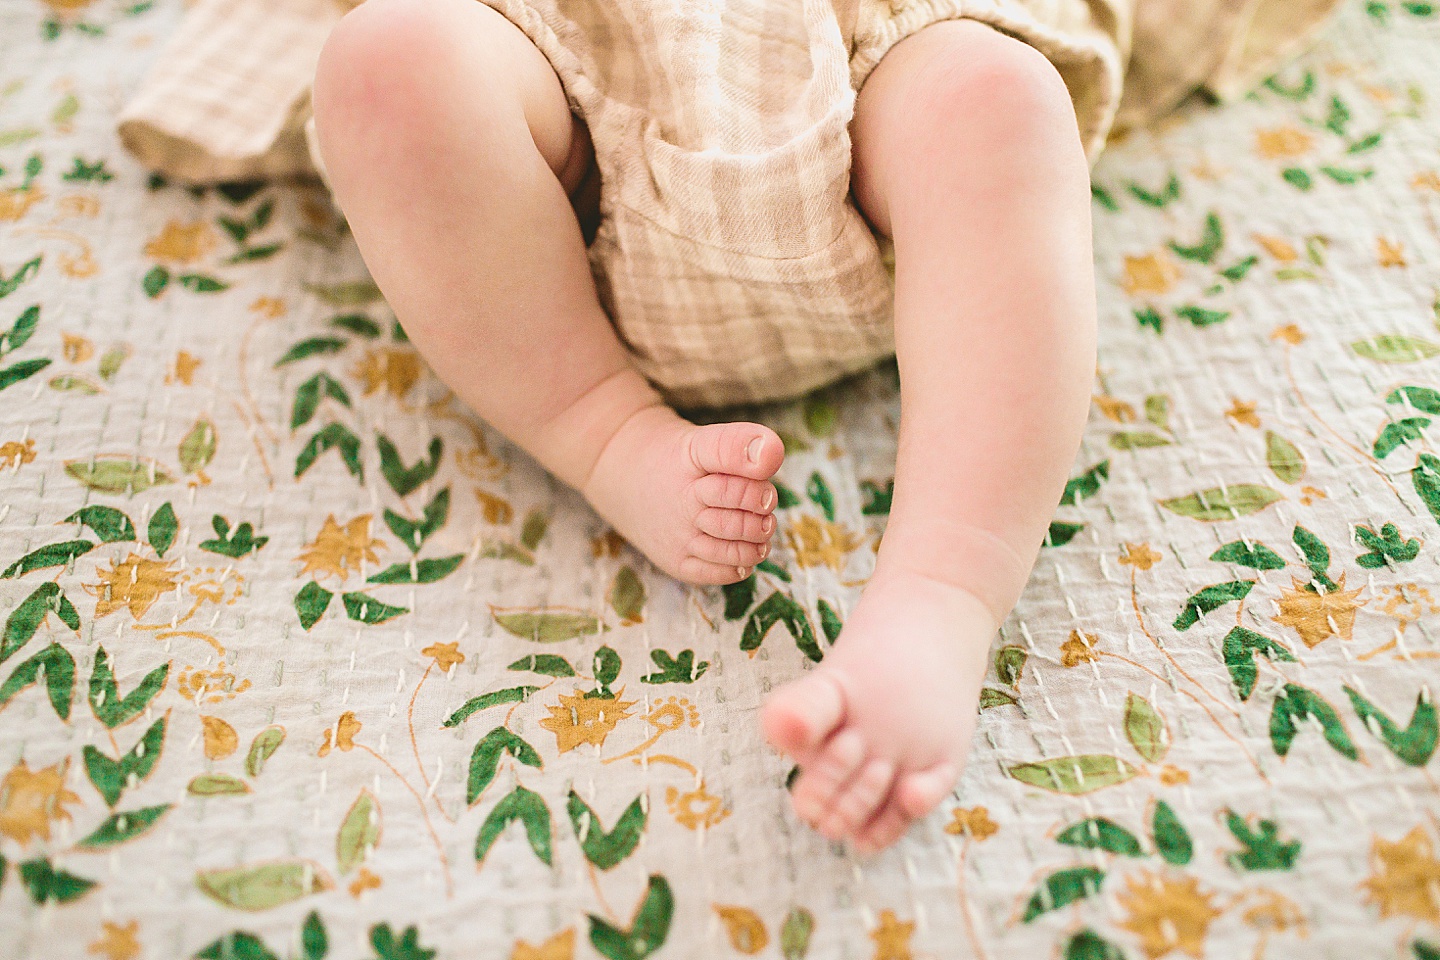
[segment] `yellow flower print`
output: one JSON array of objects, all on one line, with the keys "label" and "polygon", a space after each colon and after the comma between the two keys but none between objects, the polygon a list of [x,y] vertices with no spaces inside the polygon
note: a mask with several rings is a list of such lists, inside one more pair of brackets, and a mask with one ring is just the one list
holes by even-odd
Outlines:
[{"label": "yellow flower print", "polygon": [[1098,660],[1099,654],[1095,649],[1098,639],[1092,635],[1085,634],[1073,629],[1070,636],[1061,646],[1061,660],[1062,666],[1068,668],[1077,666],[1081,664]]},{"label": "yellow flower print", "polygon": [[1284,342],[1293,345],[1298,345],[1304,342],[1306,336],[1296,324],[1288,324],[1277,328],[1271,333],[1271,339]]},{"label": "yellow flower print", "polygon": [[250,310],[268,319],[274,319],[285,315],[287,308],[285,300],[274,297],[263,296],[256,299],[250,306]]},{"label": "yellow flower print", "polygon": [[731,811],[725,808],[721,798],[708,792],[702,782],[695,789],[683,793],[673,786],[667,787],[665,797],[668,810],[680,825],[692,830],[714,827],[730,816]]},{"label": "yellow flower print", "polygon": [[89,339],[81,335],[66,333],[62,333],[62,353],[65,359],[72,363],[82,363],[89,359],[94,353],[93,345]]},{"label": "yellow flower print", "polygon": [[1345,575],[1341,574],[1335,589],[1323,594],[1301,589],[1301,581],[1292,581],[1292,587],[1284,591],[1278,603],[1280,613],[1273,618],[1274,622],[1294,628],[1308,648],[1312,648],[1332,636],[1338,636],[1345,641],[1351,639],[1357,609],[1368,602],[1356,600],[1363,587],[1348,592],[1344,591]]},{"label": "yellow flower print", "polygon": [[654,708],[644,719],[660,732],[673,732],[688,723],[692,728],[699,726],[698,710],[689,701],[683,698],[669,697]]},{"label": "yellow flower print", "polygon": [[112,560],[108,570],[97,567],[96,572],[100,582],[82,585],[87,592],[96,597],[95,618],[105,617],[125,607],[138,622],[161,595],[178,589],[177,570],[167,561],[146,559],[132,552],[124,560],[118,563]]},{"label": "yellow flower print", "polygon": [[1294,929],[1305,935],[1306,921],[1301,908],[1294,901],[1275,891],[1265,888],[1257,888],[1252,892],[1259,902],[1247,909],[1242,916],[1245,922],[1253,928],[1269,933],[1278,933]]},{"label": "yellow flower print", "polygon": [[1290,263],[1298,260],[1299,254],[1295,247],[1288,241],[1280,237],[1255,233],[1251,238],[1259,245],[1274,259],[1283,263]]},{"label": "yellow flower print", "polygon": [[1264,159],[1293,159],[1306,155],[1314,146],[1314,136],[1294,126],[1278,127],[1256,131],[1256,153]]},{"label": "yellow flower print", "polygon": [[1140,294],[1166,294],[1182,275],[1182,270],[1174,261],[1163,252],[1155,252],[1141,256],[1125,255],[1124,260],[1124,276],[1122,287],[1127,294],[1133,296]]},{"label": "yellow flower print", "polygon": [[383,546],[382,542],[370,537],[371,514],[361,515],[350,520],[342,530],[331,513],[326,519],[319,534],[296,559],[304,563],[300,576],[313,573],[319,576],[332,575],[343,581],[353,572],[358,572],[364,562],[379,562],[374,548]]},{"label": "yellow flower print", "polygon": [[619,721],[630,717],[628,710],[636,701],[622,701],[616,696],[588,696],[578,689],[571,695],[560,694],[560,704],[547,707],[551,715],[540,720],[540,726],[555,734],[559,753],[568,752],[583,743],[602,746]]},{"label": "yellow flower print", "polygon": [[514,510],[510,503],[502,498],[483,491],[477,488],[473,491],[481,507],[483,517],[486,523],[494,525],[503,525],[508,524],[513,520]]},{"label": "yellow flower print", "polygon": [[806,514],[793,523],[787,530],[787,538],[798,565],[804,568],[825,565],[838,572],[844,567],[847,556],[864,542],[863,538],[851,533],[844,525],[834,522],[828,522]]},{"label": "yellow flower print", "polygon": [[201,259],[211,252],[219,244],[214,232],[207,222],[197,220],[187,225],[173,219],[168,222],[159,235],[150,240],[143,249],[146,255],[160,261],[181,265],[189,264]]},{"label": "yellow flower print", "polygon": [[1154,550],[1147,544],[1140,544],[1124,543],[1121,548],[1120,565],[1129,566],[1139,571],[1148,571],[1163,559],[1163,554]]},{"label": "yellow flower print", "polygon": [[1377,240],[1377,259],[1380,267],[1406,267],[1407,263],[1404,254],[1404,247],[1402,243],[1393,241],[1380,236]]},{"label": "yellow flower print", "polygon": [[193,385],[194,374],[203,362],[186,351],[182,350],[177,355],[172,371],[167,373],[165,383],[170,384],[180,383],[187,386]]},{"label": "yellow flower print", "polygon": [[1426,616],[1440,613],[1440,607],[1429,589],[1412,582],[1388,585],[1379,592],[1384,599],[1380,609],[1386,615],[1396,620],[1398,624],[1398,632],[1403,633],[1410,624],[1418,622]]},{"label": "yellow flower print", "polygon": [[1160,770],[1158,778],[1163,785],[1170,786],[1188,784],[1191,779],[1189,772],[1172,765],[1166,764]]},{"label": "yellow flower print", "polygon": [[1149,960],[1155,960],[1177,949],[1200,960],[1205,956],[1205,941],[1211,922],[1222,913],[1213,904],[1214,893],[1201,892],[1196,878],[1165,876],[1143,870],[1138,875],[1125,877],[1127,890],[1116,897],[1127,916],[1118,925],[1140,936],[1142,948]]},{"label": "yellow flower print", "polygon": [[1401,839],[1392,843],[1377,836],[1373,838],[1371,853],[1372,875],[1360,884],[1368,901],[1378,907],[1382,918],[1404,916],[1433,923],[1440,922],[1440,861],[1435,858],[1431,839],[1422,826],[1417,826]]},{"label": "yellow flower print", "polygon": [[436,665],[443,671],[448,671],[454,666],[465,662],[465,656],[458,652],[458,642],[442,643],[437,642],[426,647],[421,650],[422,655],[432,657]]},{"label": "yellow flower print", "polygon": [[62,217],[83,217],[92,218],[98,216],[101,210],[101,204],[98,198],[92,195],[80,193],[72,193],[59,198],[57,205],[58,210]]},{"label": "yellow flower print", "polygon": [[99,955],[108,960],[134,960],[141,955],[142,949],[138,939],[139,921],[131,920],[123,925],[107,921],[102,923],[102,933],[98,938],[87,946],[87,952]]},{"label": "yellow flower print", "polygon": [[392,397],[403,398],[419,379],[422,369],[420,358],[414,351],[388,347],[370,349],[354,368],[353,374],[364,383],[364,396],[370,396],[383,387]]},{"label": "yellow flower print", "polygon": [[952,812],[952,821],[944,827],[946,834],[968,836],[979,842],[983,841],[994,835],[999,829],[999,825],[990,818],[987,808],[982,805],[971,808],[955,808]]},{"label": "yellow flower print", "polygon": [[44,198],[45,194],[40,188],[32,185],[28,187],[5,190],[0,190],[0,221],[18,221],[28,212],[31,207]]},{"label": "yellow flower print", "polygon": [[1117,423],[1135,422],[1137,414],[1134,406],[1130,403],[1108,395],[1098,395],[1093,398],[1095,404],[1106,418]]},{"label": "yellow flower print", "polygon": [[347,752],[355,748],[354,737],[362,728],[362,723],[357,719],[352,711],[346,711],[340,715],[334,728],[325,730],[322,744],[317,754],[320,758],[327,756],[332,748],[332,732],[334,737],[333,746],[343,752]]},{"label": "yellow flower print", "polygon": [[202,715],[200,719],[202,724],[205,756],[209,759],[214,760],[224,759],[234,753],[238,746],[238,735],[231,724],[219,717]]},{"label": "yellow flower print", "polygon": [[366,891],[372,889],[378,889],[382,884],[381,878],[365,867],[361,867],[357,873],[355,879],[348,885],[348,890],[352,897],[358,898]]},{"label": "yellow flower print", "polygon": [[524,940],[517,940],[510,956],[510,960],[573,960],[574,952],[575,933],[572,927],[554,935],[538,946],[532,946]]},{"label": "yellow flower print", "polygon": [[914,922],[901,922],[893,910],[887,909],[880,912],[878,927],[869,934],[875,945],[874,960],[914,960],[910,944],[916,926]]},{"label": "yellow flower print", "polygon": [[1241,425],[1257,428],[1261,427],[1261,422],[1256,413],[1257,406],[1256,402],[1244,401],[1237,398],[1232,398],[1231,406],[1225,413],[1226,419]]},{"label": "yellow flower print", "polygon": [[35,444],[34,439],[26,439],[23,444],[17,441],[9,441],[0,445],[0,462],[7,468],[16,468],[21,465],[32,463],[36,459]]},{"label": "yellow flower print", "polygon": [[64,787],[69,765],[69,760],[32,772],[24,760],[19,761],[0,782],[0,834],[24,846],[36,837],[49,842],[51,822],[72,819],[64,804],[79,803],[81,798]]}]

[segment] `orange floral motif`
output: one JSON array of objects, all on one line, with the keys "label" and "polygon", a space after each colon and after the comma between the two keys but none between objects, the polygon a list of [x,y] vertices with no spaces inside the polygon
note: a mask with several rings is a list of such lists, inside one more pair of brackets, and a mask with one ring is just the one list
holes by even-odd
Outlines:
[{"label": "orange floral motif", "polygon": [[512,505],[502,498],[491,494],[477,488],[473,491],[480,505],[485,522],[494,525],[502,525],[510,523],[513,519],[514,513]]},{"label": "orange floral motif", "polygon": [[33,185],[29,187],[6,190],[0,190],[0,221],[18,221],[28,212],[31,207],[44,198],[45,194],[40,188]]},{"label": "orange floral motif", "polygon": [[98,938],[87,946],[87,952],[99,955],[108,960],[134,960],[141,955],[142,949],[138,939],[139,923],[136,919],[122,925],[107,921],[102,923],[102,933]]},{"label": "orange floral motif", "polygon": [[1279,612],[1273,619],[1276,623],[1294,628],[1308,648],[1312,648],[1332,636],[1339,636],[1343,641],[1351,639],[1357,609],[1369,602],[1356,599],[1363,588],[1345,592],[1345,575],[1341,574],[1335,589],[1325,593],[1313,592],[1303,589],[1301,581],[1292,579],[1292,587],[1285,590],[1278,602]]},{"label": "orange floral motif", "polygon": [[419,355],[410,350],[388,347],[370,349],[354,368],[353,374],[364,383],[364,396],[371,396],[383,387],[392,397],[403,398],[417,382],[423,369]]},{"label": "orange floral motif", "polygon": [[32,772],[24,760],[19,761],[0,782],[0,834],[24,846],[37,837],[45,841],[51,840],[51,823],[72,818],[64,805],[81,802],[79,796],[64,787],[69,767],[68,759],[61,763]]},{"label": "orange floral motif", "polygon": [[1440,193],[1440,172],[1432,171],[1425,171],[1415,175],[1411,182],[1412,188],[1418,190],[1429,190],[1435,192]]},{"label": "orange floral motif", "polygon": [[216,248],[218,241],[213,230],[208,223],[199,220],[186,224],[173,219],[168,222],[159,235],[151,239],[144,248],[146,255],[160,261],[181,265],[190,264],[203,258]]},{"label": "orange floral motif", "polygon": [[601,747],[619,721],[631,716],[628,710],[636,701],[621,701],[618,696],[587,696],[585,692],[577,689],[570,695],[560,694],[559,704],[547,707],[551,715],[539,721],[541,727],[550,731],[555,735],[559,752],[568,752],[583,743]]},{"label": "orange floral motif", "polygon": [[1122,286],[1126,293],[1132,296],[1139,294],[1166,294],[1182,276],[1183,271],[1165,252],[1155,252],[1141,256],[1125,255],[1124,260],[1124,277]]},{"label": "orange floral motif", "polygon": [[322,744],[317,755],[322,757],[328,756],[332,748],[332,733],[334,738],[333,747],[343,752],[347,752],[355,748],[354,737],[362,728],[362,724],[352,711],[346,711],[340,715],[334,728],[325,730]]},{"label": "orange floral motif", "polygon": [[228,671],[223,658],[212,671],[191,667],[183,669],[177,680],[177,690],[184,699],[198,703],[202,698],[205,702],[215,703],[232,699],[250,688],[251,680],[239,680],[233,672]]},{"label": "orange floral motif", "polygon": [[366,514],[353,518],[342,529],[331,513],[326,519],[319,534],[296,559],[304,564],[299,576],[313,573],[319,576],[334,576],[343,581],[352,573],[359,572],[365,562],[379,562],[374,548],[383,546],[382,542],[370,537],[371,514]]},{"label": "orange floral motif", "polygon": [[93,345],[89,339],[81,335],[62,333],[62,353],[65,359],[72,363],[82,363],[89,359],[94,353]]},{"label": "orange floral motif", "polygon": [[1313,148],[1314,140],[1311,134],[1296,127],[1288,126],[1276,128],[1259,130],[1256,133],[1256,153],[1264,159],[1293,159],[1305,155]]},{"label": "orange floral motif", "polygon": [[92,195],[80,193],[72,193],[61,197],[57,203],[57,209],[62,216],[68,216],[92,218],[99,215],[101,208],[101,204],[98,198]]},{"label": "orange floral motif", "polygon": [[915,930],[914,921],[901,922],[893,910],[885,909],[880,913],[878,926],[869,935],[876,945],[873,960],[914,960],[910,942]]},{"label": "orange floral motif", "polygon": [[355,878],[348,886],[348,890],[352,897],[358,898],[366,891],[372,889],[378,889],[382,884],[381,878],[367,868],[361,867],[358,871]]},{"label": "orange floral motif", "polygon": [[952,812],[952,821],[944,827],[946,834],[968,836],[979,842],[987,839],[995,834],[999,829],[999,825],[989,817],[987,808],[982,805],[971,808],[955,808]]},{"label": "orange floral motif", "polygon": [[285,315],[287,308],[285,300],[274,297],[263,296],[256,299],[249,307],[251,311],[270,319],[274,319]]},{"label": "orange floral motif", "polygon": [[1277,892],[1266,888],[1258,888],[1252,892],[1259,902],[1245,910],[1242,916],[1245,922],[1256,929],[1270,933],[1277,933],[1293,929],[1298,930],[1303,937],[1306,932],[1306,921],[1300,906],[1292,900]]},{"label": "orange floral motif", "polygon": [[1410,624],[1418,622],[1428,615],[1440,614],[1440,606],[1429,589],[1412,582],[1388,585],[1381,590],[1381,595],[1384,599],[1380,609],[1386,615],[1396,620],[1398,624],[1398,632],[1403,633]]},{"label": "orange floral motif", "polygon": [[700,726],[697,709],[686,698],[668,697],[643,718],[660,732],[672,732],[679,729],[687,723],[693,728]]},{"label": "orange floral motif", "polygon": [[1107,419],[1119,423],[1127,423],[1135,421],[1137,414],[1134,406],[1127,402],[1108,395],[1098,395],[1093,398],[1096,405]]},{"label": "orange floral motif", "polygon": [[95,618],[105,617],[125,607],[138,622],[161,596],[179,588],[178,571],[170,562],[144,558],[132,552],[121,562],[110,561],[110,569],[96,568],[98,583],[82,585],[86,591],[96,598]]},{"label": "orange floral motif", "polygon": [[1082,663],[1093,662],[1099,659],[1099,654],[1095,648],[1098,642],[1097,638],[1091,635],[1085,634],[1077,630],[1072,630],[1070,637],[1061,645],[1061,665],[1068,668],[1077,666]]},{"label": "orange floral motif", "polygon": [[36,459],[35,444],[34,439],[26,439],[23,444],[17,441],[9,441],[0,445],[0,461],[6,468],[16,468],[21,465],[31,463]]},{"label": "orange floral motif", "polygon": [[217,760],[227,757],[234,753],[238,746],[238,735],[231,724],[219,717],[202,715],[200,718],[202,725],[205,755],[208,759]]},{"label": "orange floral motif", "polygon": [[1232,398],[1232,404],[1225,414],[1226,419],[1230,420],[1237,424],[1257,428],[1261,427],[1261,422],[1256,413],[1257,406],[1256,402],[1243,401],[1237,398]]},{"label": "orange floral motif", "polygon": [[1140,938],[1142,948],[1149,960],[1155,960],[1177,949],[1200,960],[1205,956],[1205,941],[1211,922],[1223,912],[1214,906],[1214,892],[1201,892],[1198,880],[1192,877],[1165,876],[1142,869],[1138,875],[1125,877],[1127,889],[1116,897],[1127,916],[1118,925],[1135,933]]},{"label": "orange floral motif", "polygon": [[524,940],[517,940],[509,960],[573,960],[574,953],[575,931],[571,928],[555,934],[538,946],[532,946]]},{"label": "orange floral motif", "polygon": [[186,351],[182,350],[177,355],[172,371],[166,374],[166,384],[180,383],[188,386],[193,385],[194,373],[204,361],[195,357]]},{"label": "orange floral motif", "polygon": [[1380,267],[1406,267],[1407,263],[1404,254],[1404,248],[1402,243],[1393,241],[1380,236],[1377,240],[1377,257]]},{"label": "orange floral motif", "polygon": [[1307,337],[1296,324],[1288,324],[1277,328],[1271,333],[1271,339],[1281,341],[1293,345],[1300,345]]},{"label": "orange floral motif", "polygon": [[1167,786],[1176,786],[1190,783],[1191,779],[1189,772],[1172,765],[1166,764],[1161,769],[1158,775],[1160,782]]},{"label": "orange floral motif", "polygon": [[1274,259],[1283,263],[1290,263],[1298,260],[1299,254],[1295,247],[1288,241],[1280,237],[1256,233],[1252,235],[1252,239],[1258,244]]},{"label": "orange floral motif", "polygon": [[667,787],[665,796],[667,808],[678,823],[691,830],[696,830],[715,826],[730,816],[731,811],[725,808],[721,798],[709,793],[702,782],[692,790],[683,793],[673,786]]},{"label": "orange floral motif", "polygon": [[454,666],[465,662],[465,656],[458,652],[458,642],[444,643],[437,642],[426,647],[421,650],[422,655],[432,657],[436,665],[443,671],[448,671]]},{"label": "orange floral motif", "polygon": [[1377,836],[1373,838],[1371,853],[1372,874],[1360,884],[1368,901],[1378,907],[1382,918],[1405,916],[1432,923],[1440,923],[1440,861],[1435,856],[1431,838],[1422,826],[1417,826],[1400,840],[1392,843]]},{"label": "orange floral motif", "polygon": [[844,567],[848,554],[864,543],[863,538],[851,533],[843,524],[825,521],[810,515],[804,515],[790,525],[787,531],[787,538],[795,556],[796,563],[803,568],[823,565],[839,572]]},{"label": "orange floral motif", "polygon": [[1154,550],[1147,544],[1141,544],[1123,543],[1119,562],[1123,565],[1132,567],[1139,571],[1147,571],[1163,559],[1163,554]]}]

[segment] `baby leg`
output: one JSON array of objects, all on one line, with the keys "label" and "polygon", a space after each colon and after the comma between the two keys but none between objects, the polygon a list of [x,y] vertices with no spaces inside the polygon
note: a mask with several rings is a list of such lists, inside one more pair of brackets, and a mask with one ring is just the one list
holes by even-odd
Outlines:
[{"label": "baby leg", "polygon": [[768,737],[803,768],[793,794],[796,811],[830,837],[847,839],[863,850],[888,846],[951,790],[967,753],[989,645],[1026,581],[1081,437],[1094,363],[1095,312],[1090,235],[1088,173],[1070,101],[1060,76],[1038,52],[975,21],[932,25],[897,45],[877,67],[859,96],[854,123],[853,191],[870,223],[893,238],[896,251],[895,325],[902,408],[893,508],[872,578],[823,665],[774,694],[763,715]]},{"label": "baby leg", "polygon": [[776,494],[770,479],[784,456],[780,439],[766,427],[737,423],[696,427],[679,418],[633,368],[596,296],[579,223],[566,194],[578,190],[590,166],[589,136],[573,118],[558,79],[543,56],[515,26],[478,0],[367,0],[337,26],[318,63],[313,101],[321,150],[333,188],[373,277],[433,370],[464,402],[564,481],[581,491],[603,517],[662,569],[689,582],[716,584],[742,579],[768,553]]}]

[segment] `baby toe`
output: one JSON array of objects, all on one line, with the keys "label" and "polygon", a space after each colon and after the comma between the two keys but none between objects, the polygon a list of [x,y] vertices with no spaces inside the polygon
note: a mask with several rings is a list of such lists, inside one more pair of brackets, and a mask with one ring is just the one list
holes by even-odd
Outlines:
[{"label": "baby toe", "polygon": [[844,690],[829,672],[820,670],[787,684],[770,697],[762,712],[762,723],[768,743],[802,763],[809,763],[812,755],[845,718]]},{"label": "baby toe", "polygon": [[774,516],[763,516],[744,510],[707,507],[696,516],[696,525],[700,531],[718,539],[746,541],[763,545],[768,542],[774,530],[776,522]]},{"label": "baby toe", "polygon": [[864,745],[859,735],[852,731],[842,730],[828,741],[821,752],[803,772],[792,794],[794,805],[798,816],[813,824],[826,815],[837,793],[853,776],[864,760]]},{"label": "baby toe", "polygon": [[924,770],[903,776],[896,790],[896,801],[909,818],[918,819],[928,815],[954,787],[959,772],[953,763],[946,761]]},{"label": "baby toe", "polygon": [[866,764],[858,777],[851,781],[834,802],[829,816],[820,829],[828,837],[835,839],[852,834],[869,821],[889,793],[895,775],[895,766],[891,761],[884,759],[875,759]]},{"label": "baby toe", "polygon": [[783,443],[773,430],[758,424],[738,422],[698,427],[690,436],[690,457],[693,464],[703,472],[731,474],[758,480],[768,479],[779,468],[784,456]]},{"label": "baby toe", "polygon": [[764,516],[772,514],[777,502],[777,493],[773,484],[766,480],[755,480],[740,476],[713,473],[696,480],[694,486],[695,495],[700,507],[710,507],[743,510]]},{"label": "baby toe", "polygon": [[769,544],[760,544],[737,540],[724,540],[705,534],[698,534],[692,542],[689,551],[691,555],[712,563],[723,564],[738,568],[750,568],[761,562],[769,553]]},{"label": "baby toe", "polygon": [[892,845],[903,835],[910,825],[911,821],[902,808],[893,793],[889,801],[877,815],[857,833],[854,844],[856,851],[862,854],[868,854],[880,851]]},{"label": "baby toe", "polygon": [[670,571],[679,579],[687,583],[703,586],[714,586],[735,583],[748,577],[752,571],[749,566],[733,565],[709,561],[693,556],[686,556],[681,560],[676,568]]}]

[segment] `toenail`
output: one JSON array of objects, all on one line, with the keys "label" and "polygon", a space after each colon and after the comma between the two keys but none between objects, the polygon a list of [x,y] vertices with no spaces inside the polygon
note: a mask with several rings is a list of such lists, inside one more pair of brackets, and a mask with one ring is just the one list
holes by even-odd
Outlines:
[{"label": "toenail", "polygon": [[[762,502],[762,509],[769,510],[773,506],[776,496],[775,491],[772,487],[765,492]],[[773,521],[773,517],[770,519]]]},{"label": "toenail", "polygon": [[762,547],[760,554],[761,558],[763,559],[767,557],[770,551],[770,546],[767,544]]},{"label": "toenail", "polygon": [[766,517],[762,524],[763,532],[768,535],[774,530],[775,522],[773,515],[769,517]]},{"label": "toenail", "polygon": [[736,570],[738,575],[743,579],[749,575],[749,571],[744,567],[737,567]]},{"label": "toenail", "polygon": [[753,463],[758,462],[761,450],[764,442],[762,437],[757,437],[747,446],[747,457]]}]

